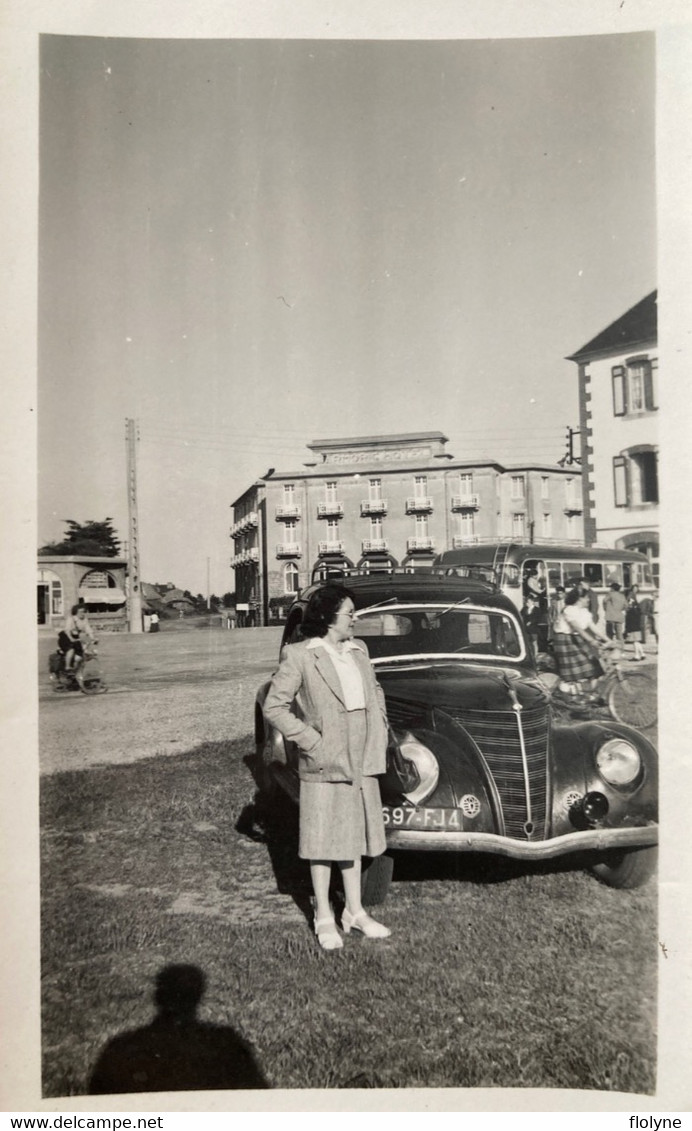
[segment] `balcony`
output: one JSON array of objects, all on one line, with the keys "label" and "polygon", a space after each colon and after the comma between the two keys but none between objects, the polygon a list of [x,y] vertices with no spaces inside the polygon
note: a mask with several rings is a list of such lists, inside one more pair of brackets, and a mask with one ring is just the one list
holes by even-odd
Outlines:
[{"label": "balcony", "polygon": [[406,513],[430,513],[433,509],[433,503],[431,498],[427,496],[415,496],[406,498]]},{"label": "balcony", "polygon": [[231,568],[236,568],[247,564],[251,564],[259,562],[259,548],[252,548],[247,550],[242,551],[231,558],[230,563]]},{"label": "balcony", "polygon": [[453,537],[452,544],[454,549],[462,549],[467,546],[479,544],[481,540],[478,535],[462,535]]},{"label": "balcony", "polygon": [[430,553],[435,551],[435,541],[433,537],[412,537],[407,540],[407,549],[409,553],[424,552]]},{"label": "balcony", "polygon": [[301,516],[301,506],[298,504],[280,504],[276,506],[275,515],[276,520],[279,521],[287,519],[300,518]]},{"label": "balcony", "polygon": [[380,539],[367,539],[362,541],[362,554],[375,553],[384,553],[388,551],[388,543],[387,539],[382,538]]},{"label": "balcony", "polygon": [[451,503],[452,511],[478,510],[480,505],[479,494],[468,494],[470,495],[453,496]]},{"label": "balcony", "polygon": [[344,550],[344,542],[341,540],[332,540],[328,541],[322,541],[318,542],[318,555],[323,556],[335,554],[343,554]]},{"label": "balcony", "polygon": [[383,499],[375,500],[362,500],[360,504],[360,512],[361,516],[379,515],[383,515],[387,513],[388,505],[387,500]]},{"label": "balcony", "polygon": [[343,503],[336,501],[331,501],[317,504],[317,518],[338,517],[343,517],[344,511]]},{"label": "balcony", "polygon": [[287,558],[302,557],[302,548],[300,543],[284,542],[276,544],[276,554],[277,558]]},{"label": "balcony", "polygon": [[251,529],[257,528],[259,520],[258,512],[252,511],[235,522],[230,530],[230,537],[234,539]]},{"label": "balcony", "polygon": [[583,507],[581,502],[576,502],[576,501],[567,504],[563,509],[565,515],[569,516],[576,515],[581,515],[583,512]]}]

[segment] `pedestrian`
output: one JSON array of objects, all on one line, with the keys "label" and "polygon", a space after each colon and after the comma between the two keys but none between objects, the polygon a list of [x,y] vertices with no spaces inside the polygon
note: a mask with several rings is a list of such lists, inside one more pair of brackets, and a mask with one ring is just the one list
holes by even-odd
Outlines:
[{"label": "pedestrian", "polygon": [[340,924],[346,934],[355,928],[368,937],[383,938],[392,932],[369,916],[361,904],[361,857],[381,855],[386,845],[378,776],[385,771],[388,734],[384,694],[376,679],[364,642],[353,638],[355,603],[349,590],[333,582],[320,587],[310,596],[301,627],[304,640],[286,646],[264,704],[266,720],[299,748],[299,857],[309,860],[315,900],[315,933],[320,946],[327,951],[343,947],[329,900],[329,888],[333,862],[339,863],[346,901]]},{"label": "pedestrian", "polygon": [[539,650],[539,634],[541,622],[541,611],[538,597],[534,592],[529,592],[526,597],[525,602],[521,610],[522,619],[535,656]]},{"label": "pedestrian", "polygon": [[621,590],[619,582],[611,582],[609,591],[604,600],[603,606],[606,624],[606,633],[610,640],[615,639],[620,645],[624,645],[624,635],[625,615],[627,607],[627,599]]},{"label": "pedestrian", "polygon": [[639,602],[642,620],[642,628],[643,644],[645,645],[652,635],[658,644],[655,625],[654,606],[654,593],[643,595]]},{"label": "pedestrian", "polygon": [[627,594],[627,606],[625,616],[625,631],[626,641],[632,643],[634,651],[632,662],[645,661],[645,656],[642,641],[642,611],[639,601],[637,585],[632,585]]},{"label": "pedestrian", "polygon": [[551,598],[549,606],[548,617],[549,629],[548,634],[551,645],[554,643],[555,625],[561,614],[564,608],[565,602],[565,588],[560,585],[555,588],[554,594]]},{"label": "pedestrian", "polygon": [[150,633],[159,633],[159,618],[158,613],[154,610],[150,615],[150,625],[149,629]]},{"label": "pedestrian", "polygon": [[595,624],[590,611],[589,591],[576,586],[566,595],[564,608],[555,624],[555,654],[560,679],[559,688],[561,692],[574,695],[582,692],[604,673],[597,651],[602,644],[609,644],[608,639]]}]

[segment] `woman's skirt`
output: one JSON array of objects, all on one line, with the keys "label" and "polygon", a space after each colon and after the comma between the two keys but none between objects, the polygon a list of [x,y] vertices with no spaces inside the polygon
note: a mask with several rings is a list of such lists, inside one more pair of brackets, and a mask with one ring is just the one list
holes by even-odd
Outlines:
[{"label": "woman's skirt", "polygon": [[591,647],[581,636],[559,633],[554,636],[554,651],[560,677],[564,682],[581,681],[595,678],[601,675],[603,670]]},{"label": "woman's skirt", "polygon": [[382,854],[386,847],[380,790],[377,778],[362,775],[363,756],[366,736],[366,711],[360,710],[347,712],[349,752],[353,769],[353,782],[300,782],[299,854],[300,858],[312,860],[355,860],[364,855],[372,857]]}]

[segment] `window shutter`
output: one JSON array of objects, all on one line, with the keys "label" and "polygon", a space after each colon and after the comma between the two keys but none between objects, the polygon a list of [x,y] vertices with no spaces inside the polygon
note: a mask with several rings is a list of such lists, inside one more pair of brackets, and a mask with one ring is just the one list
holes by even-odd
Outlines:
[{"label": "window shutter", "polygon": [[627,403],[625,373],[625,368],[622,366],[614,366],[612,370],[613,410],[615,416],[625,415],[627,408]]},{"label": "window shutter", "polygon": [[613,460],[614,492],[614,501],[616,507],[624,507],[628,505],[628,479],[626,461],[623,456],[616,456]]},{"label": "window shutter", "polygon": [[656,379],[657,377],[657,358],[646,365],[645,374],[645,405],[648,410],[652,410],[658,408],[657,399]]}]

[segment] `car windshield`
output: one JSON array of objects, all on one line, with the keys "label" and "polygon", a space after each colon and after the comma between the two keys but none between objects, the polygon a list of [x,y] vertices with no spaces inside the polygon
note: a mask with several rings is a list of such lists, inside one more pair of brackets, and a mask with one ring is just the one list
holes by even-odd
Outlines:
[{"label": "car windshield", "polygon": [[353,636],[366,639],[371,659],[375,660],[460,655],[471,657],[519,660],[526,657],[521,634],[516,621],[511,614],[472,605],[466,600],[457,604],[432,603],[420,604],[398,604],[357,612]]}]

